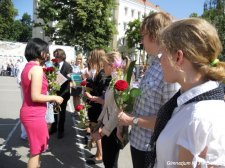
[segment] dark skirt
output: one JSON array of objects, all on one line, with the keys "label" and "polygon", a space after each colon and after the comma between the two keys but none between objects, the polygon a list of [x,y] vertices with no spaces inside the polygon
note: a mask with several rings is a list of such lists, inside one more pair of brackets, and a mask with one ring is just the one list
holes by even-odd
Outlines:
[{"label": "dark skirt", "polygon": [[76,97],[80,96],[80,95],[82,92],[82,87],[77,87],[75,88],[71,88],[71,96],[75,96]]}]

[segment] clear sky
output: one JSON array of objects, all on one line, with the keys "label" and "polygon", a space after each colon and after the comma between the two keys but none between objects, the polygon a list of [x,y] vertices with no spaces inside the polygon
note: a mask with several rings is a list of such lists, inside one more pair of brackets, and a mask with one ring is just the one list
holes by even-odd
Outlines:
[{"label": "clear sky", "polygon": [[150,2],[156,5],[159,5],[160,8],[165,11],[169,13],[173,16],[177,18],[178,19],[186,18],[190,16],[190,14],[195,13],[199,14],[197,15],[201,15],[203,14],[203,10],[204,2],[207,0],[147,0]]},{"label": "clear sky", "polygon": [[[196,13],[200,16],[203,12],[203,5],[205,1],[206,0],[147,0],[149,1],[156,5],[159,5],[160,8],[169,13],[178,19],[189,17],[190,14],[195,12]],[[25,12],[26,12],[31,15],[32,15],[33,7],[33,0],[13,0],[14,4],[14,7],[19,10],[18,11],[19,17],[18,15],[17,19],[20,19]]]}]

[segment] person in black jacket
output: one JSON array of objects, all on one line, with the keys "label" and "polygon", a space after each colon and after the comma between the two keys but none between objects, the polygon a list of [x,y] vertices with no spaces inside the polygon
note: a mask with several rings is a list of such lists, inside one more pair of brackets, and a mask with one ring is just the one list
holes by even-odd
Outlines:
[{"label": "person in black jacket", "polygon": [[[58,136],[57,134],[58,139],[60,139],[64,137],[64,128],[66,113],[66,109],[67,103],[70,98],[70,79],[68,76],[68,74],[72,73],[72,68],[70,64],[65,61],[66,59],[66,55],[63,49],[56,49],[53,53],[54,57],[58,59],[58,62],[56,66],[58,66],[60,72],[64,77],[68,79],[65,83],[62,84],[60,89],[57,93],[57,95],[61,96],[64,99],[62,104],[60,105],[61,109],[62,110],[58,112],[60,113],[54,115],[55,121],[52,125],[51,129],[50,130],[50,135],[58,131]],[[59,116],[59,120],[58,118]]]}]

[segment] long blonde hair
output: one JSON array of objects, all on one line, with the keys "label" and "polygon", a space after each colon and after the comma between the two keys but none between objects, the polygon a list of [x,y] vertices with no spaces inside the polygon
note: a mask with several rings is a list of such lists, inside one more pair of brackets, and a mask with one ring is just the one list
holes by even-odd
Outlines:
[{"label": "long blonde hair", "polygon": [[92,69],[96,70],[96,75],[98,74],[103,67],[103,61],[102,59],[105,54],[105,51],[104,50],[100,48],[95,48],[97,49],[92,50],[89,55],[88,60],[88,64],[90,69]]},{"label": "long blonde hair", "polygon": [[175,22],[166,28],[162,33],[160,37],[160,45],[166,49],[166,50],[172,54],[175,54],[178,50],[182,50],[184,54],[185,58],[189,60],[198,71],[203,72],[208,80],[221,81],[225,78],[225,62],[219,62],[214,66],[210,65],[218,56],[222,50],[222,46],[217,32],[214,26],[213,27],[210,23],[203,19],[197,18],[190,18],[188,19],[180,20]]},{"label": "long blonde hair", "polygon": [[82,54],[78,54],[76,57],[76,63],[77,61],[77,60],[81,60],[80,65],[80,69],[84,69],[83,60]]}]

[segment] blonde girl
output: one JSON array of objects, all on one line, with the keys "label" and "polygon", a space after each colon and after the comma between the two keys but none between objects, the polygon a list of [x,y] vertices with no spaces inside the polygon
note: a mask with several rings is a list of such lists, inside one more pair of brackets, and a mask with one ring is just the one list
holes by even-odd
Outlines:
[{"label": "blonde girl", "polygon": [[[111,79],[112,78],[105,78],[103,67],[103,64],[102,59],[105,54],[105,50],[98,48],[97,48],[92,51],[91,51],[89,56],[88,58],[89,72],[87,80],[86,78],[87,83],[87,87],[91,90],[90,92],[86,92],[86,96],[90,99],[87,103],[92,107],[88,108],[88,116],[90,123],[90,127],[92,130],[92,128],[97,122],[97,120],[101,112],[102,108],[102,104],[97,103],[92,100],[91,98],[96,97],[104,97],[104,94],[108,86]],[[95,157],[95,163],[99,163],[102,162],[102,151],[101,140],[97,140],[96,143],[97,149]]]},{"label": "blonde girl", "polygon": [[[100,124],[101,121],[104,126],[94,133],[93,136],[96,140],[102,138],[103,161],[105,168],[117,168],[118,166],[118,160],[120,148],[120,146],[118,142],[118,137],[122,141],[121,137],[120,130],[121,129],[117,128],[118,124],[118,113],[119,109],[118,109],[114,99],[114,96],[112,88],[108,88],[105,94],[105,97],[103,101],[104,103],[103,109],[98,119],[98,120]],[[109,52],[103,57],[104,65],[104,71],[106,76],[111,76],[116,73],[117,68],[122,68],[123,64],[122,65],[123,62],[121,56],[119,52]],[[94,97],[93,101],[98,101]]]},{"label": "blonde girl", "polygon": [[[79,84],[84,78],[83,69],[84,71],[83,58],[81,54],[78,54],[76,58],[75,64],[73,65],[71,65],[73,70],[72,69],[72,73],[70,74],[72,81],[71,96],[73,96],[73,100],[74,108],[75,110],[75,108],[79,103],[80,105],[80,95],[82,91],[81,85],[80,87]],[[78,80],[80,81],[77,81]]]},{"label": "blonde girl", "polygon": [[[181,85],[181,90],[172,99],[176,100],[177,108],[175,104],[170,117],[163,130],[159,132],[158,126],[162,126],[162,119],[166,114],[158,116],[157,120],[161,121],[156,124],[153,136],[158,132],[158,137],[150,144],[156,144],[156,163],[151,165],[157,168],[168,167],[168,161],[176,163],[187,163],[185,167],[225,167],[225,133],[224,129],[225,125],[224,119],[225,115],[224,111],[225,107],[223,89],[219,86],[219,82],[225,79],[225,64],[218,59],[218,57],[222,49],[218,34],[215,28],[204,19],[196,18],[190,18],[174,22],[164,30],[161,35],[160,40],[162,54],[160,60],[163,71],[165,81],[172,83],[177,82]],[[170,167],[183,167],[180,165],[170,165]],[[172,107],[172,102],[171,102],[168,106]],[[166,109],[166,104],[164,108]]]}]

